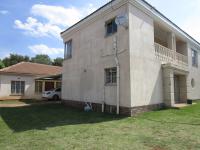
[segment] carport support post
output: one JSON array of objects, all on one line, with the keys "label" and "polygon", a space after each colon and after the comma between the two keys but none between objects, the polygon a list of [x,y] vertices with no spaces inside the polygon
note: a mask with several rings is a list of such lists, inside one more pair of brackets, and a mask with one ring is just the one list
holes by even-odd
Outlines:
[{"label": "carport support post", "polygon": [[173,69],[169,68],[164,68],[163,73],[163,77],[164,81],[163,86],[164,84],[164,101],[166,105],[166,106],[170,107],[174,106],[175,102],[174,89],[174,74]]},{"label": "carport support post", "polygon": [[56,85],[56,81],[54,81],[54,89],[57,88]]}]

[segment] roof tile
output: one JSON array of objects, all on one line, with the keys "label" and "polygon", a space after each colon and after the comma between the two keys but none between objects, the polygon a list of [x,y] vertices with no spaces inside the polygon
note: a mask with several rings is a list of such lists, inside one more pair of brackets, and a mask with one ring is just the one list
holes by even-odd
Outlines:
[{"label": "roof tile", "polygon": [[62,67],[47,65],[35,63],[27,62],[22,62],[17,64],[6,68],[0,69],[0,74],[22,74],[37,75],[35,76],[40,75],[54,75],[61,74],[62,70]]}]

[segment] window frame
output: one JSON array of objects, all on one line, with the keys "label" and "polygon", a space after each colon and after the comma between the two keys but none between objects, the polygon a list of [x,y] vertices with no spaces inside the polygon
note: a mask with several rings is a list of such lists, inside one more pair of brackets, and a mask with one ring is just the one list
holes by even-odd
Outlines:
[{"label": "window frame", "polygon": [[62,82],[61,81],[57,81],[56,83],[56,87],[54,88],[61,88],[62,86]]},{"label": "window frame", "polygon": [[[73,44],[72,39],[69,40],[64,43],[64,60],[71,59],[72,57],[72,42]],[[68,47],[69,43],[70,45],[70,50]]]},{"label": "window frame", "polygon": [[[35,81],[35,93],[37,94],[41,94],[43,91],[43,82],[41,81]],[[40,86],[41,83],[41,88]],[[38,84],[37,85],[37,83],[38,83]]]},{"label": "window frame", "polygon": [[[18,95],[16,96],[20,95],[18,96],[22,95],[25,95],[25,84],[26,86],[25,81],[16,81],[12,80],[11,83],[11,95]],[[16,87],[19,86],[18,88]],[[14,86],[14,90],[13,88]]]},{"label": "window frame", "polygon": [[104,71],[104,82],[106,86],[116,86],[117,84],[117,67],[114,67],[110,68],[105,68]]},{"label": "window frame", "polygon": [[192,66],[198,68],[198,52],[196,50],[192,49],[192,55],[191,53],[192,59]]},{"label": "window frame", "polygon": [[[116,23],[115,22],[116,17],[113,18],[105,22],[105,37],[110,36],[118,32],[118,27]],[[108,31],[108,25],[111,24],[112,24],[111,28],[112,26],[111,30],[112,30],[109,34]]]}]

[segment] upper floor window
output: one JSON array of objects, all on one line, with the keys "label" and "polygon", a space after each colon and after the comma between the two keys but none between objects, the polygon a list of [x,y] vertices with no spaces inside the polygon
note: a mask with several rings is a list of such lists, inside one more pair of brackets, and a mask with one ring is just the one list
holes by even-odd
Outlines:
[{"label": "upper floor window", "polygon": [[198,55],[197,51],[193,50],[192,51],[192,66],[194,67],[198,67]]},{"label": "upper floor window", "polygon": [[111,35],[117,32],[117,24],[115,22],[115,18],[111,20],[106,22],[105,27],[106,25],[106,36]]},{"label": "upper floor window", "polygon": [[72,40],[68,40],[70,41],[65,42],[64,53],[64,59],[68,59],[72,57]]}]

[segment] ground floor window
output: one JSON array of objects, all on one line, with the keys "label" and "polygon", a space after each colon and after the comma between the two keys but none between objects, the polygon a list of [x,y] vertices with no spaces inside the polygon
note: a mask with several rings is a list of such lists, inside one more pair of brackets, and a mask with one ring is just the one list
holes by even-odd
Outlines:
[{"label": "ground floor window", "polygon": [[117,78],[117,68],[115,67],[113,68],[111,68],[105,69],[105,84],[108,85],[112,84],[116,84]]},{"label": "ground floor window", "polygon": [[14,95],[23,95],[25,91],[25,81],[11,81],[11,94]]},{"label": "ground floor window", "polygon": [[35,81],[35,93],[42,93],[42,89],[43,83],[42,81]]}]

